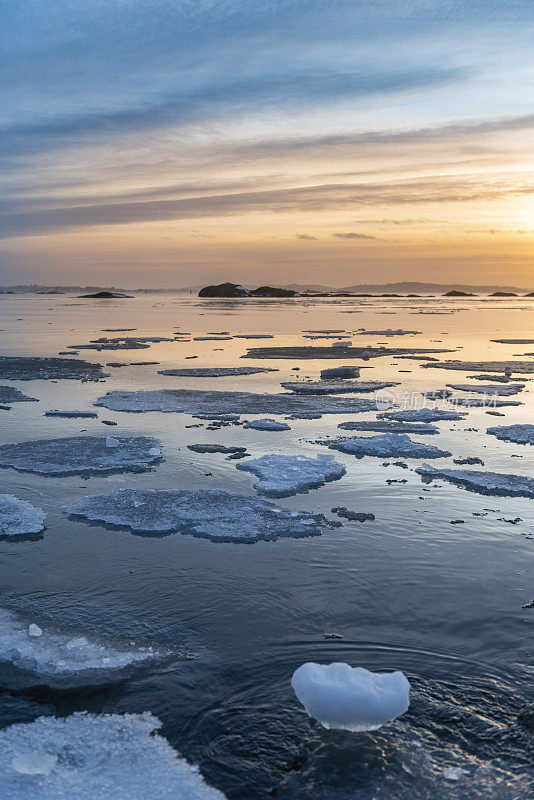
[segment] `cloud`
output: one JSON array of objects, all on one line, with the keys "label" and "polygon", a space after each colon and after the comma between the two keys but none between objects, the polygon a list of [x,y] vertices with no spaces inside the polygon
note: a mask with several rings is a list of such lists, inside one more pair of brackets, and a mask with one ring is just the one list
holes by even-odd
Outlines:
[{"label": "cloud", "polygon": [[336,238],[345,239],[361,239],[370,240],[377,239],[377,237],[365,234],[353,232],[341,233],[343,232],[338,232],[331,235]]},{"label": "cloud", "polygon": [[297,234],[296,237],[297,239],[309,241],[318,241],[317,237],[307,234]]}]

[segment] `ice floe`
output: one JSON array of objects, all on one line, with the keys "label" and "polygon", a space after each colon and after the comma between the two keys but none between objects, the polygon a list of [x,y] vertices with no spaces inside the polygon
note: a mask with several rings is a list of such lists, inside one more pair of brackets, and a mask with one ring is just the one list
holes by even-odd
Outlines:
[{"label": "ice floe", "polygon": [[68,418],[95,418],[98,416],[96,412],[92,411],[88,411],[66,410],[65,411],[59,410],[52,410],[45,412],[45,416],[49,417]]},{"label": "ice floe", "polygon": [[328,368],[321,370],[320,375],[321,379],[325,380],[336,379],[343,379],[358,378],[360,375],[360,368],[356,366],[343,366],[339,367]]},{"label": "ice floe", "polygon": [[361,437],[343,438],[329,441],[327,440],[318,442],[338,451],[353,455],[359,458],[366,456],[414,458],[437,458],[448,457],[452,453],[440,449],[435,446],[413,441],[407,434],[386,433],[370,437]]},{"label": "ice floe", "polygon": [[514,384],[510,383],[505,385],[483,384],[447,384],[447,386],[457,391],[472,392],[480,394],[503,396],[509,396],[517,394],[525,388],[525,384]]},{"label": "ice floe", "polygon": [[105,377],[100,364],[91,363],[79,359],[65,358],[25,357],[16,357],[0,356],[0,379],[15,380],[46,380],[73,379],[86,381],[91,380],[98,380]]},{"label": "ice floe", "polygon": [[493,372],[503,372],[508,371],[520,373],[534,373],[534,361],[493,361],[476,362],[452,360],[450,361],[434,361],[422,364],[423,368],[433,368],[449,370]]},{"label": "ice floe", "polygon": [[219,453],[228,454],[244,453],[247,449],[245,447],[237,446],[226,446],[218,444],[202,443],[192,444],[187,445],[188,449],[198,453],[207,454]]},{"label": "ice floe", "polygon": [[36,534],[43,530],[46,514],[39,508],[33,506],[27,502],[8,494],[0,494],[0,537],[13,536],[20,536],[30,534]]},{"label": "ice floe", "polygon": [[410,409],[395,411],[389,411],[383,412],[378,415],[381,418],[405,422],[415,422],[430,423],[443,420],[459,420],[465,418],[465,412],[449,411],[437,408],[423,408],[419,409]]},{"label": "ice floe", "polygon": [[102,436],[79,436],[73,437],[30,441],[0,445],[0,467],[10,467],[18,470],[54,476],[129,471],[143,471],[152,463],[161,459],[160,441],[150,437],[123,437],[117,438]]},{"label": "ice floe", "polygon": [[347,398],[308,396],[285,394],[256,394],[252,393],[209,390],[163,389],[139,391],[110,391],[94,404],[116,411],[138,412],[159,411],[167,413],[214,414],[234,413],[243,414],[268,413],[277,414],[289,414],[297,412],[328,413],[354,413],[376,410],[376,405],[373,401],[357,398]]},{"label": "ice floe", "polygon": [[249,496],[221,490],[146,490],[125,489],[111,494],[89,496],[67,509],[70,514],[83,517],[89,520],[128,528],[135,532],[149,534],[182,532],[219,541],[230,541],[251,543],[261,540],[274,540],[280,537],[298,537],[320,535],[322,527],[333,527],[323,515],[281,507],[263,498]]},{"label": "ice floe", "polygon": [[509,400],[497,399],[497,395],[490,395],[492,396],[480,397],[456,397],[449,400],[457,406],[469,407],[474,408],[481,407],[494,408],[501,407],[518,406],[524,404],[520,401],[516,400]]},{"label": "ice floe", "polygon": [[202,368],[187,368],[167,369],[158,371],[158,374],[170,376],[208,378],[225,377],[254,375],[252,374],[279,371],[272,368],[252,367],[208,367]]},{"label": "ice floe", "polygon": [[534,424],[514,424],[516,425],[491,427],[487,429],[487,433],[492,435],[501,440],[519,444],[527,444],[534,445]]},{"label": "ice floe", "polygon": [[358,346],[356,347],[340,346],[341,342],[330,346],[287,346],[250,348],[242,358],[315,359],[357,358],[366,360],[370,358],[389,356],[399,356],[405,354],[417,354],[454,352],[450,349],[440,348],[401,348],[367,347]]},{"label": "ice floe", "polygon": [[423,465],[415,470],[424,480],[429,482],[435,478],[441,478],[474,492],[482,494],[508,497],[517,496],[534,498],[534,479],[528,477],[509,474],[482,471],[449,469],[440,467],[436,468],[424,463]]},{"label": "ice floe", "polygon": [[359,329],[356,333],[360,335],[391,336],[408,335],[416,335],[421,334],[421,331],[414,330],[394,329],[389,328],[384,330],[371,330]]},{"label": "ice floe", "polygon": [[130,668],[148,662],[164,654],[149,646],[132,646],[132,642],[113,643],[89,637],[78,632],[61,632],[45,625],[29,624],[20,616],[6,609],[0,609],[0,669],[5,672],[5,664],[10,664],[25,675],[10,675],[10,681],[24,686],[44,682],[55,688],[79,685],[92,685],[109,681],[113,674],[118,677]]},{"label": "ice floe", "polygon": [[334,460],[333,456],[320,454],[313,458],[301,455],[290,455],[268,454],[259,458],[235,465],[237,469],[249,472],[257,476],[260,480],[252,485],[261,494],[272,497],[284,497],[299,493],[303,493],[323,485],[327,482],[341,478],[346,472],[344,465]]},{"label": "ice floe", "polygon": [[190,764],[175,751],[163,736],[153,734],[163,725],[152,713],[95,715],[79,712],[66,717],[43,716],[30,723],[14,724],[0,732],[0,768],[3,800],[19,800],[30,797],[34,800],[58,800],[64,798],[83,800],[206,800],[225,800],[222,793],[206,784],[197,767]]},{"label": "ice floe", "polygon": [[293,674],[291,683],[297,697],[304,707],[308,715],[320,722],[322,726],[328,729],[339,729],[354,732],[375,730],[406,712],[409,707],[410,684],[404,674],[399,671],[388,673],[374,673],[360,667],[354,668],[345,663],[320,664],[309,662],[299,667]]},{"label": "ice floe", "polygon": [[37,398],[30,397],[24,394],[14,387],[6,386],[0,386],[0,403],[4,404],[22,402],[39,402]]},{"label": "ice floe", "polygon": [[398,382],[389,382],[371,381],[367,382],[359,381],[342,380],[338,381],[322,381],[311,381],[289,382],[280,383],[282,387],[294,393],[305,394],[316,394],[320,395],[348,393],[367,393],[381,390],[388,387],[398,386]]},{"label": "ice floe", "polygon": [[281,422],[268,418],[253,420],[247,422],[242,426],[245,428],[268,431],[277,431],[290,430],[290,426],[286,423]]},{"label": "ice floe", "polygon": [[388,433],[394,433],[439,434],[439,429],[431,424],[423,422],[404,422],[395,420],[385,419],[384,420],[364,421],[349,421],[340,423],[337,428],[345,430],[370,431]]}]

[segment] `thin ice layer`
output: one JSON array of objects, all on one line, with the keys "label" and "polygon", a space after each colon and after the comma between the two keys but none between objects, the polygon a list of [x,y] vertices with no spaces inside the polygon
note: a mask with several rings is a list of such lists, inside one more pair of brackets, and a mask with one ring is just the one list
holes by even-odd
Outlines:
[{"label": "thin ice layer", "polygon": [[208,367],[200,368],[182,368],[159,370],[158,374],[170,376],[188,377],[211,378],[221,377],[244,376],[268,372],[279,371],[272,368],[260,367]]},{"label": "thin ice layer", "polygon": [[338,429],[362,431],[371,431],[387,433],[404,433],[429,434],[439,434],[439,429],[433,425],[425,423],[407,422],[386,419],[384,420],[360,421],[351,421],[343,422],[338,425]]},{"label": "thin ice layer", "polygon": [[260,478],[258,482],[253,484],[258,493],[273,497],[283,497],[305,492],[323,485],[327,482],[341,478],[346,472],[344,465],[334,460],[333,456],[320,454],[313,458],[301,455],[288,455],[268,454],[256,459],[235,465],[237,469],[250,472]]},{"label": "thin ice layer", "polygon": [[159,411],[167,413],[173,412],[195,414],[233,413],[242,414],[269,413],[274,414],[290,414],[296,412],[329,413],[354,413],[376,410],[376,405],[373,401],[357,398],[318,397],[308,396],[295,396],[287,394],[259,394],[244,392],[205,390],[164,389],[140,391],[110,391],[94,404],[116,411],[139,412]]},{"label": "thin ice layer", "polygon": [[5,385],[6,386],[0,386],[0,404],[5,404],[21,402],[38,402],[38,399],[25,395],[16,388]]},{"label": "thin ice layer", "polygon": [[511,383],[506,385],[498,384],[447,384],[447,386],[458,391],[471,392],[479,394],[503,396],[511,396],[520,392],[525,388],[525,384],[515,384]]},{"label": "thin ice layer", "polygon": [[448,411],[437,408],[423,408],[419,409],[410,409],[395,411],[387,411],[377,415],[381,418],[406,422],[415,422],[430,423],[443,420],[462,420],[465,416],[465,412]]},{"label": "thin ice layer", "polygon": [[409,706],[410,684],[402,672],[398,671],[390,673],[374,673],[360,667],[353,668],[348,664],[340,662],[325,665],[309,662],[299,667],[293,674],[291,683],[297,697],[310,717],[316,719],[327,729],[340,729],[355,732],[375,730],[406,712]]},{"label": "thin ice layer", "polygon": [[322,441],[318,443],[326,445],[330,448],[361,458],[365,456],[371,456],[391,458],[395,457],[402,458],[436,458],[449,457],[451,453],[428,444],[414,441],[406,434],[385,433],[370,437],[361,437],[343,438],[331,441]]},{"label": "thin ice layer", "polygon": [[15,380],[34,380],[55,379],[98,380],[105,376],[100,364],[91,363],[80,359],[64,358],[16,357],[2,356],[0,360],[0,379]]},{"label": "thin ice layer", "polygon": [[5,494],[0,494],[0,536],[16,536],[39,533],[44,527],[44,521],[46,514],[39,508],[35,507],[30,504],[11,495]]},{"label": "thin ice layer", "polygon": [[322,527],[331,526],[323,515],[297,510],[283,508],[263,498],[251,497],[221,490],[144,490],[126,489],[109,494],[89,496],[67,509],[71,514],[95,521],[125,527],[140,533],[188,533],[218,541],[232,541],[250,543],[262,540],[274,540],[280,537],[298,537],[320,535]]},{"label": "thin ice layer", "polygon": [[143,471],[151,464],[161,459],[161,444],[159,440],[149,437],[119,437],[115,440],[105,436],[78,436],[73,437],[13,443],[0,446],[0,467],[10,467],[20,471],[26,471],[46,475],[65,475],[131,471]]},{"label": "thin ice layer", "polygon": [[398,382],[362,381],[340,380],[327,382],[322,380],[320,381],[285,382],[280,385],[289,391],[300,394],[309,395],[320,395],[350,393],[367,393],[381,390],[388,387],[398,386]]},{"label": "thin ice layer", "polygon": [[161,735],[153,735],[163,724],[150,713],[99,716],[80,712],[64,718],[42,716],[31,723],[13,725],[0,732],[0,773],[2,777],[2,800],[61,800],[156,800],[224,800],[224,795],[205,783],[197,767],[190,764],[177,753]]},{"label": "thin ice layer", "polygon": [[72,684],[71,678],[84,684],[109,681],[110,674],[139,664],[155,658],[159,654],[151,647],[133,647],[131,642],[120,648],[109,643],[96,641],[79,633],[61,633],[50,628],[29,623],[10,611],[0,608],[0,661],[10,663],[20,669],[38,676],[38,681],[45,681],[52,685]]},{"label": "thin ice layer", "polygon": [[435,478],[442,478],[465,489],[481,494],[508,497],[519,496],[523,497],[534,498],[534,479],[528,477],[509,474],[471,470],[464,470],[440,468],[435,468],[427,464],[424,464],[415,471],[422,476],[425,482],[429,482]]},{"label": "thin ice layer", "polygon": [[527,444],[534,445],[534,424],[514,424],[516,425],[491,427],[487,429],[487,433],[492,435],[501,440],[521,444]]}]

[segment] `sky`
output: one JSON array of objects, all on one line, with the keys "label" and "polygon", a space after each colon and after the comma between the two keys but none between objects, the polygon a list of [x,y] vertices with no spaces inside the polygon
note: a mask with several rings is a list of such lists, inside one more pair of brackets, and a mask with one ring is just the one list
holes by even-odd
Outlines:
[{"label": "sky", "polygon": [[0,283],[66,284],[166,288],[232,281],[250,285],[304,283],[336,286],[409,280],[445,283],[504,284],[534,289],[534,15],[530,0],[141,0],[0,0]]}]

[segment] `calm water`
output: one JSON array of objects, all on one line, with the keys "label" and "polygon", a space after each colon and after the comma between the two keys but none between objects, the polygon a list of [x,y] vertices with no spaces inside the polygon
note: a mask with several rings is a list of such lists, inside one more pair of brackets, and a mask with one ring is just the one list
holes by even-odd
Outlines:
[{"label": "calm water", "polygon": [[[426,486],[413,471],[383,464],[383,459],[335,455],[348,468],[345,478],[316,490],[280,501],[281,505],[326,513],[336,504],[377,515],[373,523],[348,522],[315,538],[243,544],[216,543],[186,535],[149,538],[68,520],[62,507],[82,497],[123,487],[225,488],[253,495],[253,477],[219,455],[197,455],[185,447],[194,441],[244,445],[254,457],[270,452],[313,454],[323,450],[313,440],[336,433],[339,421],[373,419],[372,413],[291,422],[290,432],[259,432],[232,425],[215,431],[185,427],[197,421],[185,414],[122,414],[99,409],[99,420],[44,418],[47,409],[88,409],[99,396],[112,389],[203,388],[277,392],[281,380],[318,376],[321,368],[354,361],[238,360],[250,345],[309,343],[301,334],[310,329],[402,328],[423,331],[418,337],[350,337],[354,343],[462,348],[442,358],[501,360],[534,350],[534,346],[491,344],[489,339],[533,336],[534,301],[512,300],[202,301],[192,297],[149,295],[121,301],[78,300],[64,296],[0,296],[3,355],[55,355],[71,344],[85,344],[108,328],[137,328],[140,335],[170,336],[178,328],[198,336],[214,331],[275,334],[275,340],[160,343],[145,351],[80,351],[80,357],[99,362],[158,361],[160,365],[114,368],[105,382],[51,381],[6,382],[41,400],[1,411],[2,442],[93,433],[154,435],[164,442],[165,461],[147,473],[88,478],[49,478],[2,470],[2,492],[12,493],[44,509],[49,516],[42,540],[0,543],[0,603],[32,618],[94,634],[126,635],[141,642],[186,648],[196,657],[146,671],[112,689],[58,696],[0,695],[1,727],[45,714],[67,714],[84,708],[95,712],[153,711],[164,723],[162,734],[188,759],[199,764],[208,781],[236,800],[267,798],[392,800],[408,798],[531,798],[534,736],[516,722],[517,713],[532,697],[531,629],[534,611],[520,608],[532,599],[533,500],[483,497],[439,481]],[[403,669],[412,684],[411,708],[404,718],[367,735],[322,730],[307,717],[289,686],[294,668],[307,661],[340,661],[374,670]],[[498,441],[484,432],[491,425],[532,422],[533,383],[526,380],[521,406],[502,409],[502,419],[473,408],[463,422],[439,422],[440,436],[412,437],[450,450],[454,457],[478,455],[487,469],[532,476],[532,448]],[[467,373],[422,369],[416,361],[387,357],[366,361],[362,379],[399,379],[398,396],[467,382]],[[227,379],[187,379],[157,375],[157,370],[176,366],[254,365],[279,367],[279,372]],[[467,770],[458,781],[446,780],[443,769],[452,766]],[[324,632],[341,633],[343,640],[324,640]],[[455,314],[417,313],[456,308]],[[114,429],[102,425],[102,418],[119,423]]]}]

